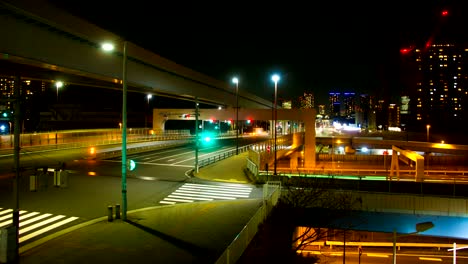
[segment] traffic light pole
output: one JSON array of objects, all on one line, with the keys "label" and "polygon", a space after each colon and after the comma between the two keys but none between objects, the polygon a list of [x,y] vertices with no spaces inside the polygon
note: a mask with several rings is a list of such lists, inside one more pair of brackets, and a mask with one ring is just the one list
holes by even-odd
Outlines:
[{"label": "traffic light pole", "polygon": [[199,106],[198,101],[198,97],[196,97],[195,100],[195,173],[198,173],[199,171],[198,157],[199,147],[198,127]]},{"label": "traffic light pole", "polygon": [[121,181],[122,205],[122,220],[125,221],[127,220],[127,41],[124,41],[123,48],[123,69],[122,74],[123,92],[122,115],[122,148],[121,152],[122,156]]},{"label": "traffic light pole", "polygon": [[14,248],[14,253],[13,257],[14,261],[19,261],[19,188],[20,166],[20,144],[19,146],[20,138],[20,133],[21,113],[20,109],[21,105],[20,98],[20,91],[21,79],[18,75],[15,79],[14,90],[14,170],[15,172],[13,194],[14,196],[14,205],[12,221],[13,223],[15,243]]}]

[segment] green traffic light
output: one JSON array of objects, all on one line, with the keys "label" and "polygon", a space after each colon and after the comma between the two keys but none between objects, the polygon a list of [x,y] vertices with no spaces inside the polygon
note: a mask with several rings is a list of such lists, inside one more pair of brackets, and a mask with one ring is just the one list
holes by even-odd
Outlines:
[{"label": "green traffic light", "polygon": [[128,165],[129,171],[133,171],[136,167],[136,164],[134,160],[129,160],[128,163],[129,163]]}]

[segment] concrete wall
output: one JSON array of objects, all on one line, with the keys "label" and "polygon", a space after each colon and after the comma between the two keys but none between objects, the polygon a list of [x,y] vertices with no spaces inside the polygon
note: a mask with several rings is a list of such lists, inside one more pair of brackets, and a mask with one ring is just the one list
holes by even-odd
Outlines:
[{"label": "concrete wall", "polygon": [[[396,194],[388,194],[364,192],[345,192],[362,201],[362,205],[361,210],[365,211],[374,212],[404,213],[407,214],[418,214],[444,216],[453,216],[468,217],[468,199],[464,198],[437,197],[431,196]],[[336,191],[336,193],[345,193],[341,191]]]}]

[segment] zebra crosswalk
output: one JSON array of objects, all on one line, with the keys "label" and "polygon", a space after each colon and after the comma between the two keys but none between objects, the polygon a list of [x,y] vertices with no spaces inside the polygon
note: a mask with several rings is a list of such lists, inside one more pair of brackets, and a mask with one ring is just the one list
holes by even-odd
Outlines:
[{"label": "zebra crosswalk", "polygon": [[[32,212],[21,210],[19,213],[19,243],[25,242],[29,240],[45,234],[55,229],[65,225],[78,219],[78,217],[68,217],[64,215],[55,215],[48,213]],[[13,209],[0,208],[0,228],[3,228],[12,224],[13,222]]]},{"label": "zebra crosswalk", "polygon": [[200,201],[227,200],[233,200],[241,198],[249,198],[252,188],[244,185],[238,184],[221,184],[217,185],[185,183],[175,191],[159,202],[162,204],[188,203]]}]

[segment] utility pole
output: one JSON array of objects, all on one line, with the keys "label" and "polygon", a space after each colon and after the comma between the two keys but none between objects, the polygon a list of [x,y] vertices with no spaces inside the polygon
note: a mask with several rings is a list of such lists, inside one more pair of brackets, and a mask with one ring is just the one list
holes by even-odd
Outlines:
[{"label": "utility pole", "polygon": [[195,112],[195,173],[198,173],[199,171],[198,157],[199,147],[198,127],[199,106],[198,101],[198,97],[196,97],[195,100],[195,107],[196,105]]},{"label": "utility pole", "polygon": [[12,219],[13,225],[15,243],[14,248],[14,253],[13,257],[14,261],[19,262],[19,188],[20,166],[20,145],[19,147],[20,137],[21,112],[20,110],[21,106],[20,95],[21,97],[20,90],[21,80],[20,76],[16,76],[15,78],[13,98],[14,102],[14,170],[15,172],[13,194],[14,196],[14,204],[13,215]]}]

